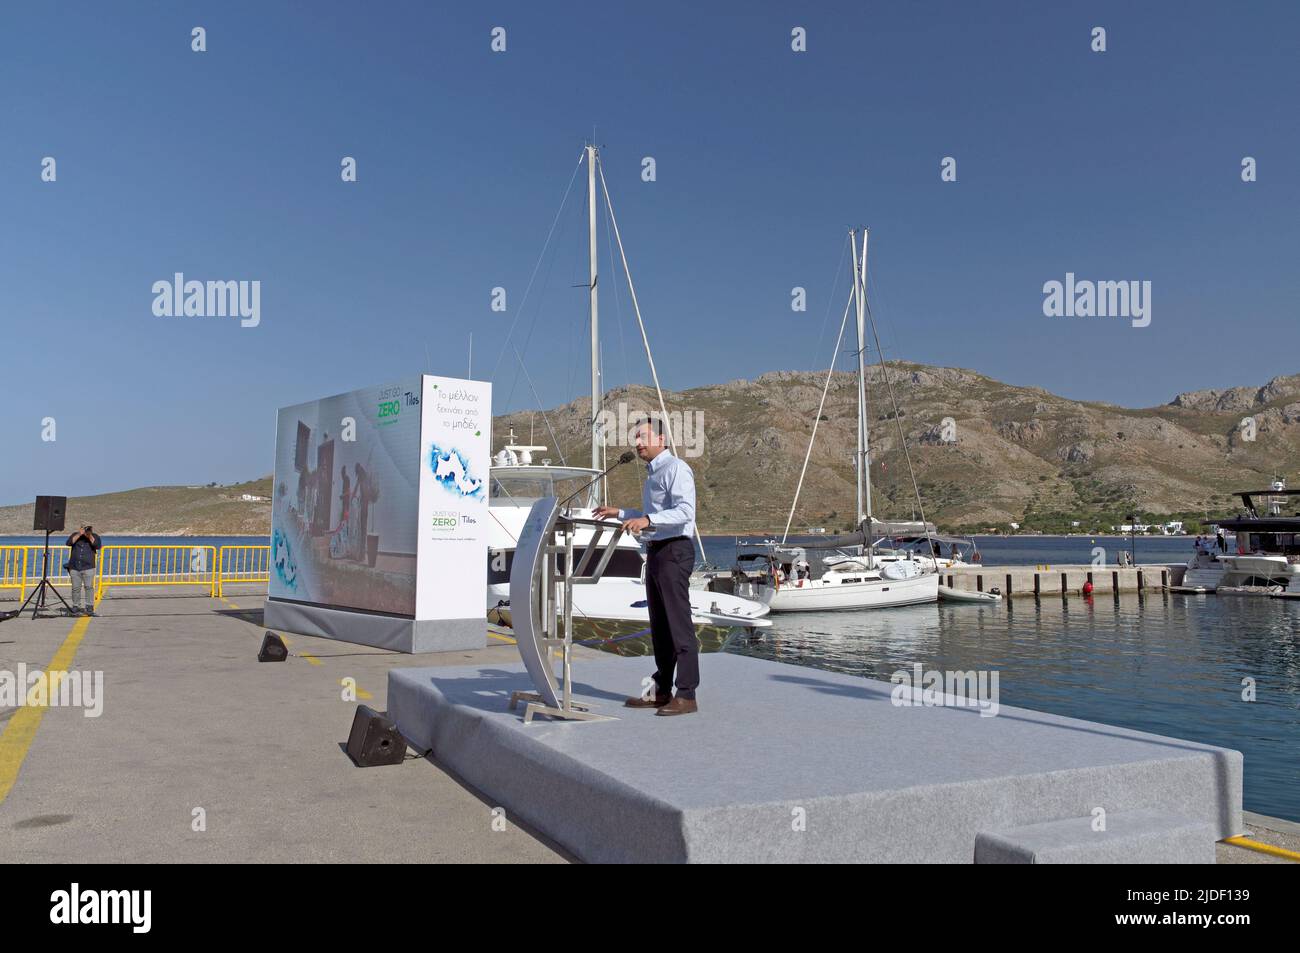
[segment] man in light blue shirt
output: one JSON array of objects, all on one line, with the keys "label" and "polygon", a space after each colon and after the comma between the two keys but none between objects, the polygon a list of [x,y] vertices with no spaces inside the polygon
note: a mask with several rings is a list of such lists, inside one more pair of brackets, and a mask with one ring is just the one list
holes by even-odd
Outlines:
[{"label": "man in light blue shirt", "polygon": [[[647,465],[647,478],[643,488],[643,509],[639,511],[606,506],[595,509],[596,518],[619,518],[625,530],[647,538],[646,583],[652,638],[657,667],[653,699],[628,698],[626,707],[655,707],[657,715],[687,714],[698,711],[695,695],[699,682],[698,646],[689,598],[689,579],[695,563],[695,488],[692,468],[668,449],[661,419],[639,421],[636,430],[636,453]],[[673,696],[674,674],[677,692]]]}]

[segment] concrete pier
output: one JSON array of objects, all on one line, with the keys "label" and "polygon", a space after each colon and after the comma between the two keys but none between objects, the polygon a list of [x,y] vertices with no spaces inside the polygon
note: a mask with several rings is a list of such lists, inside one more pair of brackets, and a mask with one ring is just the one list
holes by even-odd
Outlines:
[{"label": "concrete pier", "polygon": [[999,566],[977,564],[941,570],[941,584],[960,591],[987,592],[997,588],[1003,597],[1081,595],[1085,583],[1092,583],[1092,594],[1146,592],[1164,590],[1181,584],[1186,567],[1180,564],[1154,564],[1125,567],[1084,564],[1025,566]]},{"label": "concrete pier", "polygon": [[[135,587],[110,590],[94,619],[12,619],[0,624],[0,670],[14,671],[18,665],[104,674],[104,709],[98,718],[64,707],[45,709],[36,725],[30,708],[0,708],[0,828],[4,861],[15,863],[329,862],[410,863],[564,863],[574,856],[511,813],[503,831],[493,802],[433,756],[383,768],[356,769],[343,752],[357,702],[345,700],[343,679],[355,685],[357,700],[379,710],[391,709],[387,674],[393,669],[469,666],[505,672],[519,661],[508,635],[490,632],[488,649],[411,656],[290,634],[290,657],[284,664],[258,664],[265,586],[229,587],[225,600],[164,588]],[[1245,812],[1245,834],[1276,854],[1221,840],[1214,848],[1218,863],[1287,864],[1300,852],[1300,823]],[[579,675],[609,655],[578,648]],[[1006,829],[1025,820],[989,829],[1027,844],[1033,834]],[[0,610],[17,608],[17,590],[0,593]],[[644,711],[651,725],[677,731],[692,725],[677,718],[662,726]],[[203,807],[207,830],[195,830],[193,811]],[[809,668],[799,673],[810,681],[834,677]],[[778,709],[755,714],[779,724],[785,714]],[[706,711],[717,721],[717,698]],[[767,705],[762,694],[744,703]],[[904,762],[924,754],[909,751]]]}]

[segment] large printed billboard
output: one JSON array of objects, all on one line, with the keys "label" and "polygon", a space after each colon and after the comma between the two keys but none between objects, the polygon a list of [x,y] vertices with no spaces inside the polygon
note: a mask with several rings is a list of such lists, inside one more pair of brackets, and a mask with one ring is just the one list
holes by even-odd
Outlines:
[{"label": "large printed billboard", "polygon": [[271,597],[312,604],[414,616],[416,605],[419,488],[420,484],[421,377],[412,377],[279,410],[273,488]]},{"label": "large printed billboard", "polygon": [[398,615],[418,620],[483,618],[486,599],[486,531],[491,424],[490,383],[417,375],[385,384],[279,410],[274,474],[270,598],[312,605]]}]

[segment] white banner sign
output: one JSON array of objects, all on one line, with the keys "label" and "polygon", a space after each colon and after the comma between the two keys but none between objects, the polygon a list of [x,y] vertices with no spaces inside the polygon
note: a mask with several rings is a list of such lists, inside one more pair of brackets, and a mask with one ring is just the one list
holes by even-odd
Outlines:
[{"label": "white banner sign", "polygon": [[483,618],[486,610],[487,535],[491,426],[491,383],[425,375],[422,382],[418,562],[416,620]]}]

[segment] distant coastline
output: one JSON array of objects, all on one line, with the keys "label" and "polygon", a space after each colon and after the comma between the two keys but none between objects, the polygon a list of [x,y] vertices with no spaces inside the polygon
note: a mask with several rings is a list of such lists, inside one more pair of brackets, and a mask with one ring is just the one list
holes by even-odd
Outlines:
[{"label": "distant coastline", "polygon": [[[878,517],[903,516],[915,510],[914,471],[928,520],[950,535],[1041,534],[1045,540],[1090,536],[1082,527],[1180,524],[1193,538],[1216,516],[1237,511],[1234,495],[1241,487],[1265,486],[1300,469],[1300,374],[1276,377],[1261,386],[1183,392],[1162,406],[1136,409],[1062,398],[1043,390],[1009,385],[969,370],[895,361],[890,369],[903,393],[902,425],[910,451],[905,457],[890,414],[874,420],[872,490]],[[856,444],[856,386],[848,373],[836,373],[827,392],[825,373],[785,371],[663,394],[668,407],[691,409],[706,421],[704,451],[689,461],[696,474],[700,526],[711,534],[748,537],[775,536],[793,518],[793,525],[841,532],[854,516],[855,477],[850,455],[832,450]],[[68,499],[68,523],[90,523],[106,533],[182,538],[210,535],[257,536],[269,532],[276,488],[270,475],[241,483],[156,486]],[[548,454],[580,460],[590,447],[589,409],[581,399],[549,410]],[[493,417],[494,446],[503,445],[510,433],[532,433],[534,411],[518,411]],[[606,493],[611,500],[636,500],[642,492],[635,467],[612,471]],[[32,526],[32,502],[0,507],[0,534],[26,534]],[[651,388],[632,385],[606,391],[608,405],[655,406],[659,398]],[[801,473],[814,419],[819,420],[818,464]],[[1243,419],[1257,423],[1259,439],[1240,434]],[[796,486],[801,484],[800,505],[791,518],[790,500]],[[883,373],[878,367],[868,375],[880,386]]]}]

